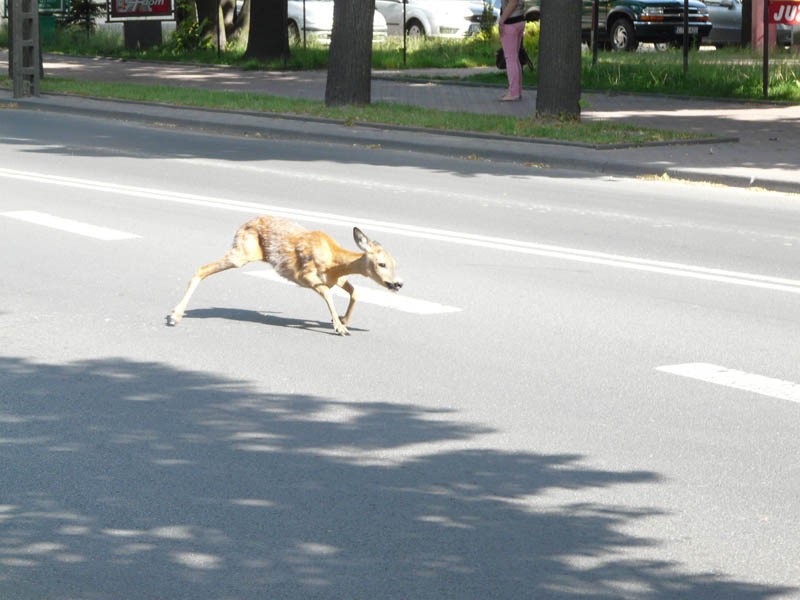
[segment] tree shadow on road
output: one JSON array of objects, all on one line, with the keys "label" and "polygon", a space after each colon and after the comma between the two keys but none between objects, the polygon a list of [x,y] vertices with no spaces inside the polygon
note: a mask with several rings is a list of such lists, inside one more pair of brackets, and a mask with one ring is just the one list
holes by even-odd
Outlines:
[{"label": "tree shadow on road", "polygon": [[408,404],[360,403],[297,395],[264,394],[242,382],[154,363],[104,359],[61,365],[0,358],[0,459],[3,466],[0,496],[0,596],[10,598],[174,599],[389,598],[769,598],[787,590],[745,583],[717,575],[688,573],[680,564],[623,558],[622,552],[657,547],[658,541],[625,533],[626,524],[658,516],[660,510],[581,502],[547,503],[544,495],[559,490],[582,491],[658,481],[657,473],[598,470],[582,466],[583,456],[482,451],[479,438],[489,430],[456,422],[456,415]]}]

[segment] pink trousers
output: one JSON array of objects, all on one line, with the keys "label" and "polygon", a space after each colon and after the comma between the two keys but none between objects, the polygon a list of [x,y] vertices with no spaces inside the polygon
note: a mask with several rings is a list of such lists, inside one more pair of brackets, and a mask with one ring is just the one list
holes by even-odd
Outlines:
[{"label": "pink trousers", "polygon": [[525,21],[517,23],[509,24],[504,24],[500,35],[500,39],[506,60],[506,69],[508,81],[508,95],[514,98],[521,96],[522,86],[522,67],[519,61],[518,52],[521,44],[525,26]]}]

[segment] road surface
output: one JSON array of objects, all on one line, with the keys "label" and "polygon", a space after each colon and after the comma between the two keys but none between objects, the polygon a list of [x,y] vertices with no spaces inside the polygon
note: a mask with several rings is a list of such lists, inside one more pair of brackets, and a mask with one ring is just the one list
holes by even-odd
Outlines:
[{"label": "road surface", "polygon": [[[507,598],[800,598],[800,383],[799,363],[800,211],[795,197],[717,187],[610,178],[364,147],[201,135],[102,120],[9,110],[0,113],[0,595],[8,599]],[[221,257],[240,223],[264,212],[324,230],[352,250],[353,225],[381,242],[398,260],[405,287],[393,295],[362,279],[353,281],[362,293],[347,338],[335,336],[324,303],[313,292],[277,282],[267,264],[216,274],[201,284],[178,328],[163,324],[197,266]]]}]

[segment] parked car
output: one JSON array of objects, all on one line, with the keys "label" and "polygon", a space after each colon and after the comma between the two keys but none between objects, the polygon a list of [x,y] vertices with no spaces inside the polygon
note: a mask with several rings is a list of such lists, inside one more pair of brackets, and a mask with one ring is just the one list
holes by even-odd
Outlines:
[{"label": "parked car", "polygon": [[[308,41],[315,41],[322,44],[329,44],[333,25],[333,16],[334,0],[288,0],[287,4],[288,12],[288,20],[287,24],[290,44],[302,43],[304,30]],[[384,17],[376,9],[373,20],[373,43],[386,41],[388,31]],[[243,4],[242,0],[237,0],[236,7],[238,11],[242,9]]]},{"label": "parked car", "polygon": [[[403,19],[404,0],[376,0],[376,8],[385,18],[390,35],[403,35],[404,29],[407,34],[412,36],[417,35],[454,38],[460,38],[478,33],[484,9],[487,5],[483,0],[407,0],[405,7],[405,23]],[[497,9],[493,9],[495,21],[499,14]]]},{"label": "parked car", "polygon": [[[684,21],[683,16],[684,0],[598,0],[598,41],[612,49],[631,51],[636,49],[641,41],[659,44],[676,44],[681,42],[683,38]],[[709,35],[712,30],[712,20],[704,3],[697,0],[689,0],[689,35],[698,40]],[[582,39],[588,42],[591,35],[593,0],[583,0],[582,23]],[[526,4],[526,15],[529,20],[538,19],[541,1],[537,0],[529,0]]]},{"label": "parked car", "polygon": [[[288,26],[290,43],[295,44],[303,41],[303,31],[305,30],[307,40],[329,45],[333,23],[333,10],[334,4],[333,0],[288,0]],[[373,43],[380,42],[386,40],[388,33],[387,22],[379,11],[375,10],[373,21]],[[304,17],[304,3],[305,5],[305,20]]]},{"label": "parked car", "polygon": [[[742,30],[742,13],[743,5],[742,0],[704,0],[713,24],[713,28],[710,34],[703,39],[703,43],[716,46],[737,45],[741,44]],[[780,24],[776,26],[776,43],[780,46],[788,46],[794,44],[795,36],[800,44],[800,30],[790,25]]]}]

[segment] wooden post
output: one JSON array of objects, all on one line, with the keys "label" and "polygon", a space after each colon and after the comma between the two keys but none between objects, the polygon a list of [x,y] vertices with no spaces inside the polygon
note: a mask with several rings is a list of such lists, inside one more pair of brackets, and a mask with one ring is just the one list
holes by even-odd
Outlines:
[{"label": "wooden post", "polygon": [[591,38],[592,64],[594,67],[597,63],[598,55],[598,43],[599,21],[599,4],[598,0],[592,0],[591,27]]},{"label": "wooden post", "polygon": [[764,98],[767,99],[769,92],[769,47],[770,43],[769,30],[769,0],[763,0],[763,54],[762,77],[763,82],[762,89]]},{"label": "wooden post", "polygon": [[683,15],[683,72],[685,77],[688,73],[688,61],[690,40],[691,40],[689,33],[689,0],[684,0]]},{"label": "wooden post", "polygon": [[11,0],[11,17],[10,22],[12,46],[11,71],[13,90],[13,97],[32,96],[40,96],[40,71],[41,59],[39,29],[39,23],[38,0]]}]

